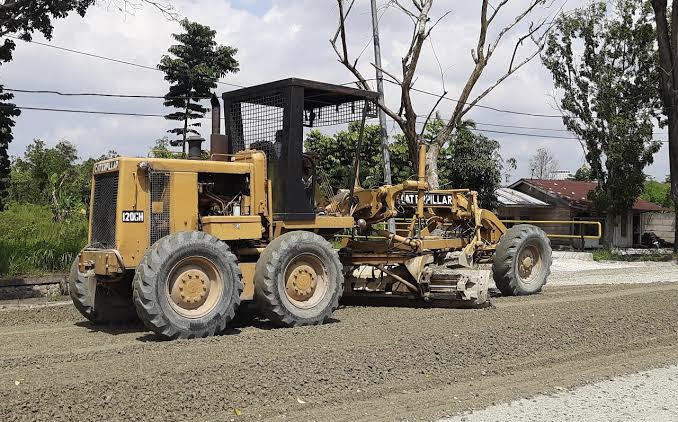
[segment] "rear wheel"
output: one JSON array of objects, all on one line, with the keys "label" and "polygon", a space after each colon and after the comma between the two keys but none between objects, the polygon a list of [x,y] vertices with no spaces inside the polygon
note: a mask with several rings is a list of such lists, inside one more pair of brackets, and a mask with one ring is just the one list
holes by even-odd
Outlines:
[{"label": "rear wheel", "polygon": [[281,326],[298,326],[320,324],[329,319],[332,313],[336,309],[343,290],[343,277],[342,268],[337,251],[333,249],[329,242],[320,236],[310,232],[297,231],[287,233],[273,240],[266,248],[257,262],[254,279],[255,285],[255,299],[262,313],[275,324]]},{"label": "rear wheel", "polygon": [[241,273],[236,260],[227,245],[210,235],[202,232],[182,232],[167,236],[155,243],[147,252],[137,270],[134,280],[134,300],[139,316],[147,327],[163,338],[169,339],[207,337],[222,332],[233,318],[240,301],[240,297],[243,287]]},{"label": "rear wheel", "polygon": [[526,224],[513,226],[501,237],[494,256],[492,269],[496,287],[505,295],[525,295],[537,293],[542,289],[550,272],[552,253],[549,239],[540,228]]},{"label": "rear wheel", "polygon": [[82,315],[94,324],[121,324],[137,320],[137,314],[132,299],[131,278],[125,275],[121,280],[113,282],[102,282],[97,280],[95,275],[88,276],[79,272],[77,257],[71,267],[69,278],[69,293],[74,305]]}]

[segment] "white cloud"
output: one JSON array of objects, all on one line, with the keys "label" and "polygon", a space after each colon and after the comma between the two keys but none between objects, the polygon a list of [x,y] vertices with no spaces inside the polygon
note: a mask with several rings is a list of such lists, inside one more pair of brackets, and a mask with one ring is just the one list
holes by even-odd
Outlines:
[{"label": "white cloud", "polygon": [[[328,41],[336,29],[337,2],[312,0],[174,0],[175,5],[183,14],[216,30],[218,42],[238,47],[241,72],[224,78],[229,82],[248,85],[295,76],[342,84],[355,78],[338,63]],[[11,88],[53,89],[69,92],[93,92],[162,95],[168,89],[161,72],[119,64],[36,45],[18,44],[14,62],[2,67],[2,83]],[[129,17],[101,7],[93,7],[84,19],[74,16],[55,22],[53,44],[154,67],[172,42],[171,34],[179,30],[177,23],[167,21],[155,10],[146,8]],[[76,143],[82,156],[95,156],[112,149],[131,155],[145,155],[155,138],[162,137],[173,124],[161,118],[123,117],[25,111],[18,120],[10,153],[17,156],[36,137],[52,143],[62,136]],[[458,94],[472,66],[470,51],[476,44],[478,3],[441,0],[434,3],[434,19],[450,9],[453,13],[434,30],[433,39],[440,64],[445,71],[446,88],[452,98]],[[549,96],[553,88],[549,73],[536,60],[509,79],[484,100],[483,104],[509,109],[554,114]],[[529,176],[527,165],[531,154],[540,146],[551,148],[565,170],[576,170],[584,161],[577,141],[487,133],[501,142],[503,155],[518,159],[519,169],[514,176]],[[91,97],[66,97],[23,94],[16,96],[17,105],[134,112],[160,114],[166,112],[160,100],[111,99]],[[387,9],[380,22],[383,62],[386,69],[400,75],[401,55],[406,51],[411,31],[411,21],[394,9]],[[360,62],[360,71],[373,78],[370,15],[368,2],[356,2],[348,27],[350,51],[355,54],[365,49]],[[482,123],[564,129],[560,120],[503,114],[476,108],[468,117]],[[418,70],[417,88],[440,92],[440,70],[429,45],[425,45]],[[504,71],[511,55],[516,34],[511,34],[497,51],[475,91],[480,92]],[[648,172],[661,179],[669,171],[665,147]],[[426,114],[436,99],[425,95],[415,95],[415,106],[419,114]],[[400,98],[396,87],[386,83],[386,101],[395,106]],[[507,6],[506,20],[527,0],[520,0]],[[442,116],[450,115],[454,103],[442,102]],[[530,132],[524,129],[483,128],[504,131]],[[566,132],[549,132],[557,136],[571,136]]]}]

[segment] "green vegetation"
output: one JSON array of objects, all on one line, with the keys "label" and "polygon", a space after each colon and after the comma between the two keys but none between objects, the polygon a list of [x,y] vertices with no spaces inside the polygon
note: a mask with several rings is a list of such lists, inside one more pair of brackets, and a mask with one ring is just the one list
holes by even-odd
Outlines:
[{"label": "green vegetation", "polygon": [[86,243],[87,235],[87,217],[92,171],[95,162],[118,156],[112,151],[97,158],[89,158],[79,163],[76,147],[68,141],[60,141],[52,148],[40,140],[36,140],[26,148],[24,156],[14,158],[11,167],[7,199],[9,204],[0,215],[0,277],[42,273],[67,270],[75,256]]},{"label": "green vegetation", "polygon": [[666,262],[677,258],[675,255],[663,253],[659,253],[635,255],[623,255],[615,252],[609,249],[599,249],[592,252],[594,261],[614,261],[637,262],[643,261],[656,262]]},{"label": "green vegetation", "polygon": [[238,50],[232,47],[218,45],[215,40],[216,32],[207,26],[185,19],[179,22],[184,32],[179,34],[173,34],[173,39],[179,43],[168,48],[168,55],[162,56],[158,69],[165,73],[165,78],[171,85],[165,97],[164,106],[179,109],[166,115],[166,119],[181,122],[183,126],[171,129],[167,132],[178,135],[180,139],[171,141],[173,146],[182,146],[183,152],[186,152],[186,139],[189,134],[200,135],[195,128],[201,126],[200,122],[188,123],[205,116],[207,109],[200,103],[201,99],[208,98],[217,86],[217,81],[226,74],[238,72],[239,63],[234,57]]},{"label": "green vegetation", "polygon": [[586,160],[590,170],[590,177],[598,181],[597,187],[589,196],[598,210],[610,216],[621,215],[627,211],[642,192],[645,179],[644,169],[651,164],[662,144],[653,139],[654,120],[659,112],[657,97],[660,77],[657,67],[656,41],[651,10],[647,3],[634,0],[619,0],[615,2],[596,0],[557,18],[555,26],[549,34],[546,49],[542,55],[542,61],[552,74],[555,88],[562,93],[559,106],[567,129],[581,139],[586,151]]},{"label": "green vegetation", "polygon": [[655,203],[664,207],[670,208],[674,208],[674,204],[671,195],[671,186],[669,182],[662,183],[655,180],[647,180],[644,184],[643,193],[639,196],[644,200]]},{"label": "green vegetation", "polygon": [[59,222],[54,221],[52,212],[48,206],[31,204],[11,204],[4,212],[0,212],[0,276],[11,276],[23,274],[34,274],[67,270],[76,255],[85,244],[87,239],[87,222],[84,213],[74,214],[70,219]]},{"label": "green vegetation", "polygon": [[[504,163],[499,152],[499,142],[471,131],[476,125],[471,121],[465,121],[458,129],[452,139],[440,151],[438,158],[438,175],[441,188],[468,188],[478,191],[481,205],[492,210],[496,204],[495,190],[500,187],[503,169],[509,170],[515,167],[515,160],[509,159]],[[317,130],[310,131],[305,140],[305,151],[316,154],[321,169],[328,178],[332,189],[349,188],[353,166],[354,152],[359,136],[359,124],[353,122],[346,131],[341,131],[333,136],[328,136]],[[360,179],[363,187],[373,187],[383,184],[383,163],[379,125],[366,125],[360,159]],[[392,180],[394,184],[417,177],[410,163],[407,143],[405,137],[400,134],[395,136],[389,147],[391,160]],[[437,116],[428,123],[423,139],[432,142],[445,125],[442,119]]]}]

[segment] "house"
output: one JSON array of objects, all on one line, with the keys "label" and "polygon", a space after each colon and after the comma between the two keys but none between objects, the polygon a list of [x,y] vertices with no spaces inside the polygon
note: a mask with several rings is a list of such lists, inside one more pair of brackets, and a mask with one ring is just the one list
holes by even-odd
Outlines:
[{"label": "house", "polygon": [[[521,179],[507,188],[500,189],[497,193],[500,205],[497,212],[501,219],[507,220],[586,221],[600,221],[605,233],[605,217],[595,213],[587,194],[597,187],[597,182],[566,180]],[[642,233],[652,230],[651,224],[664,224],[673,215],[658,217],[672,210],[638,198],[628,213],[616,217],[612,238],[612,245],[618,247],[629,247],[640,244]],[[566,235],[581,234],[596,235],[597,229],[593,226],[582,226],[563,224],[539,224],[549,234],[561,234]],[[577,239],[564,239],[552,238],[552,244],[581,247],[581,241]],[[601,246],[597,240],[586,240],[584,246],[588,248]],[[522,201],[511,201],[511,195],[523,195]],[[528,201],[525,197],[533,198]],[[666,240],[673,243],[673,239]]]}]

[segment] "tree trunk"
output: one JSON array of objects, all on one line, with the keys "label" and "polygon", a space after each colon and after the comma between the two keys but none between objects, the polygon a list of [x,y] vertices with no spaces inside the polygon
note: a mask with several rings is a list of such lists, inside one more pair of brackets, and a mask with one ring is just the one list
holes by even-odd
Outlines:
[{"label": "tree trunk", "polygon": [[[671,194],[674,204],[674,210],[676,215],[674,231],[674,235],[673,250],[674,254],[678,254],[678,111],[674,108],[669,111],[669,160],[670,172]],[[678,104],[678,99],[674,99],[674,103]]]},{"label": "tree trunk", "polygon": [[615,215],[607,214],[605,218],[605,224],[603,236],[603,244],[606,248],[610,249],[614,246],[613,244],[614,236],[614,232],[616,217]]},{"label": "tree trunk", "polygon": [[426,174],[427,180],[431,189],[438,189],[440,186],[438,174],[438,158],[440,151],[440,145],[434,142],[429,145],[427,149],[426,160]]},{"label": "tree trunk", "polygon": [[184,128],[183,133],[182,146],[182,150],[184,158],[186,158],[186,142],[188,126],[189,110],[189,106],[190,98],[187,102],[185,110]]},{"label": "tree trunk", "polygon": [[[670,176],[671,182],[671,192],[676,210],[676,226],[674,232],[674,253],[678,254],[678,107],[678,93],[675,88],[678,84],[678,69],[675,65],[678,58],[678,36],[676,32],[678,27],[678,1],[672,0],[672,7],[668,9],[666,0],[651,0],[655,18],[659,57],[659,72],[661,77],[660,92],[664,108],[664,113],[668,119]],[[668,21],[668,11],[671,11],[671,22]]]}]

